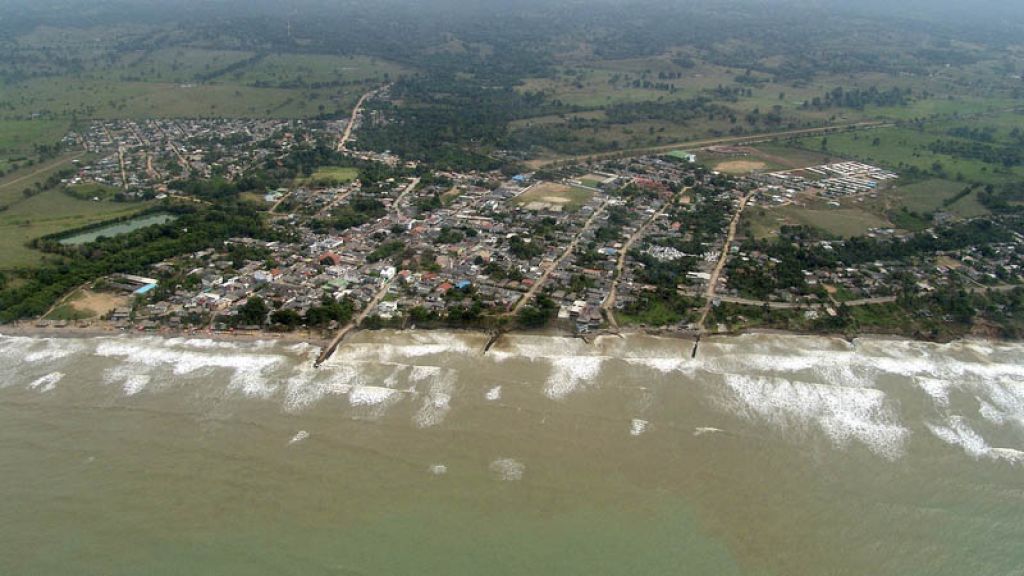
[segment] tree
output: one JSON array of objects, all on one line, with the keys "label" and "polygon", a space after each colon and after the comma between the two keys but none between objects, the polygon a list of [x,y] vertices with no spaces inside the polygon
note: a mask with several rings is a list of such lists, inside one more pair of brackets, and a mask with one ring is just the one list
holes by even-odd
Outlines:
[{"label": "tree", "polygon": [[251,296],[245,304],[238,309],[238,319],[241,324],[262,326],[265,322],[270,309],[260,296]]},{"label": "tree", "polygon": [[301,325],[303,320],[301,315],[294,310],[290,309],[274,311],[271,315],[271,321],[273,324],[283,326],[291,329]]}]

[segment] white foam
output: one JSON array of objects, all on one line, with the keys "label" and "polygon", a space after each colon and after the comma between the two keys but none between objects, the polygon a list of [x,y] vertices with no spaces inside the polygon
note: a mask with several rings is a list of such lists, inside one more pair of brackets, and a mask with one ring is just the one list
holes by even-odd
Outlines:
[{"label": "white foam", "polygon": [[692,361],[684,357],[677,358],[669,357],[656,357],[642,358],[632,357],[626,359],[626,362],[632,365],[644,366],[665,374],[682,371],[686,368],[693,368],[694,366]]},{"label": "white foam", "polygon": [[412,383],[417,383],[437,378],[441,373],[442,369],[437,366],[426,366],[416,365],[410,370],[409,379]]},{"label": "white foam", "polygon": [[646,420],[640,419],[633,419],[631,423],[630,430],[631,436],[637,437],[645,433],[650,423]]},{"label": "white foam", "polygon": [[122,388],[126,395],[131,396],[139,393],[145,389],[150,382],[151,378],[149,375],[141,374],[135,374],[127,377],[124,382]]},{"label": "white foam", "polygon": [[65,358],[73,354],[83,351],[85,347],[82,343],[69,339],[44,339],[35,341],[35,345],[31,347],[29,351],[22,356],[20,360],[30,363],[51,362]]},{"label": "white foam", "polygon": [[552,359],[553,369],[546,382],[545,393],[549,398],[557,400],[563,399],[583,385],[597,378],[600,373],[603,362],[603,357],[587,356],[573,357],[573,356]]},{"label": "white foam", "polygon": [[293,445],[297,443],[302,442],[310,436],[309,432],[305,430],[300,430],[289,440],[288,445]]},{"label": "white foam", "polygon": [[441,476],[446,474],[448,470],[446,465],[441,464],[434,464],[429,467],[430,474],[437,476]]},{"label": "white foam", "polygon": [[403,342],[401,338],[394,343],[375,342],[371,343],[352,343],[345,346],[329,361],[327,365],[346,362],[411,363],[410,361],[428,356],[439,356],[447,354],[465,354],[474,350],[464,339],[438,334],[419,333],[415,335],[404,335],[409,342]]},{"label": "white foam", "polygon": [[949,405],[949,391],[951,387],[951,383],[947,381],[930,378],[917,378],[916,382],[934,401],[936,405],[942,408],[947,408]]},{"label": "white foam", "polygon": [[978,398],[979,406],[979,414],[987,420],[995,424],[1002,425],[1006,423],[1006,415],[984,400]]},{"label": "white foam", "polygon": [[[456,374],[453,370],[439,370],[435,372],[429,372],[430,376],[425,376],[429,381],[427,392],[424,398],[423,403],[414,418],[416,425],[421,428],[436,426],[443,422],[450,410],[450,404],[454,390]],[[415,382],[423,380],[412,380]]]},{"label": "white foam", "polygon": [[992,448],[980,434],[969,426],[964,418],[960,416],[954,415],[947,419],[946,425],[926,424],[933,434],[945,443],[962,448],[968,455],[977,460],[984,458],[1007,461],[1015,464],[1024,462],[1024,452],[1009,448]]},{"label": "white foam", "polygon": [[353,367],[344,365],[332,367],[324,370],[316,370],[311,359],[300,364],[297,372],[286,380],[284,405],[286,410],[294,412],[308,408],[328,396],[342,396],[349,393],[361,380],[359,372]]},{"label": "white foam", "polygon": [[781,429],[817,427],[837,446],[845,447],[852,441],[858,441],[880,456],[895,459],[902,455],[908,430],[899,424],[893,410],[887,406],[885,392],[870,388],[858,388],[791,381],[773,377],[753,377],[736,374],[727,374],[724,381],[733,395],[724,401],[728,407],[751,419],[759,419]]},{"label": "white foam", "polygon": [[[102,357],[122,358],[136,373],[140,367],[156,368],[170,367],[174,375],[183,376],[208,373],[215,369],[227,369],[233,372],[229,382],[229,388],[241,391],[248,396],[268,398],[276,391],[277,386],[266,379],[266,372],[283,363],[284,357],[265,354],[211,352],[191,349],[190,345],[174,341],[162,341],[158,339],[142,339],[113,338],[101,340],[97,346],[95,354]],[[212,348],[220,350],[219,345]]]},{"label": "white foam", "polygon": [[353,387],[349,393],[349,402],[351,406],[375,406],[382,405],[395,398],[399,391],[390,388],[375,386],[358,385]]},{"label": "white foam", "polygon": [[485,394],[485,400],[492,402],[499,401],[502,396],[502,386],[498,385],[488,390]]},{"label": "white foam", "polygon": [[696,438],[707,434],[719,433],[724,431],[718,428],[710,427],[699,427],[695,429],[693,434]]},{"label": "white foam", "polygon": [[518,481],[522,479],[525,473],[526,468],[524,464],[512,458],[502,458],[493,461],[489,466],[489,470],[500,480],[505,481]]},{"label": "white foam", "polygon": [[48,392],[53,390],[60,381],[64,378],[65,374],[60,372],[54,372],[36,379],[27,386],[31,389],[41,392]]}]

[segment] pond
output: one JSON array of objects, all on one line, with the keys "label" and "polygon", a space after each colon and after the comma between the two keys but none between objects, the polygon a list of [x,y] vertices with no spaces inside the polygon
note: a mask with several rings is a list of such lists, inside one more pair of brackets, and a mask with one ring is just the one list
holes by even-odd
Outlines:
[{"label": "pond", "polygon": [[169,214],[152,214],[142,217],[136,218],[85,232],[60,240],[62,245],[78,245],[92,242],[101,237],[109,238],[141,229],[149,226],[163,224],[176,220],[177,216]]}]

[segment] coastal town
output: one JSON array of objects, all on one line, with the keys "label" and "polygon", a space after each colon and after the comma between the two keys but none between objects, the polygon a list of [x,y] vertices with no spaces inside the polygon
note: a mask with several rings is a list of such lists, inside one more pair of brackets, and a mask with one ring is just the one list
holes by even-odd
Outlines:
[{"label": "coastal town", "polygon": [[[849,162],[741,176],[723,175],[700,164],[700,149],[683,154],[624,157],[519,173],[442,171],[405,161],[385,151],[360,150],[357,138],[364,112],[358,106],[348,121],[155,120],[96,122],[64,139],[93,155],[62,182],[71,190],[113,194],[121,201],[206,202],[212,199],[181,182],[217,180],[226,189],[252,177],[253,170],[328,149],[340,166],[306,168],[304,177],[271,189],[250,183],[241,197],[262,207],[277,239],[233,238],[217,246],[160,261],[138,275],[115,274],[89,284],[88,292],[109,294],[102,320],[37,320],[38,328],[101,325],[116,330],[211,332],[249,334],[306,330],[326,339],[359,328],[464,327],[494,329],[559,327],[576,334],[639,329],[694,336],[745,329],[771,315],[808,330],[836,327],[857,308],[891,305],[906,294],[950,289],[982,292],[1008,290],[1022,282],[1024,236],[1012,229],[989,245],[935,242],[933,251],[851,262],[845,239],[823,237],[800,227],[785,227],[772,238],[756,238],[743,217],[744,210],[819,200],[838,208],[840,199],[877,198],[898,175],[867,164]],[[874,230],[870,238],[908,246],[924,233],[938,239],[937,231]]]}]

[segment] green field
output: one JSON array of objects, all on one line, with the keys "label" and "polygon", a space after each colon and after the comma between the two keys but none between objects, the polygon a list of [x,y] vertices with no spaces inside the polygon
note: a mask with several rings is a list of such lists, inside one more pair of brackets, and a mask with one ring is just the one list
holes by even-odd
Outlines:
[{"label": "green field", "polygon": [[865,234],[870,228],[884,228],[893,225],[889,221],[875,213],[859,208],[836,208],[786,206],[777,208],[764,208],[764,216],[760,215],[759,209],[754,209],[749,217],[755,236],[760,237],[770,236],[773,230],[777,230],[782,225],[803,225],[822,229],[833,235],[841,237],[850,237]]},{"label": "green field", "polygon": [[300,179],[296,181],[296,185],[315,186],[313,185],[330,186],[339,185],[351,182],[359,176],[359,170],[355,168],[345,167],[330,166],[328,167],[320,167],[309,177]]},{"label": "green field", "polygon": [[[1024,168],[1016,167],[1007,169],[999,165],[988,164],[979,160],[956,157],[927,150],[927,146],[937,140],[956,140],[945,135],[943,130],[951,124],[945,121],[926,130],[896,127],[829,135],[826,138],[827,151],[832,154],[892,168],[898,171],[913,167],[925,172],[933,172],[938,164],[944,176],[971,182],[986,182],[1001,183],[1017,180],[1024,177]],[[821,149],[822,137],[798,139],[797,146],[812,152]],[[967,120],[957,124],[970,124]]]},{"label": "green field", "polygon": [[922,213],[940,211],[946,211],[964,218],[979,216],[989,212],[978,200],[976,192],[968,195],[949,206],[942,205],[945,200],[954,196],[964,189],[965,184],[945,180],[933,179],[902,186],[898,186],[891,191],[891,196],[901,205],[912,211]]},{"label": "green field", "polygon": [[397,77],[407,71],[404,67],[384,60],[361,56],[339,56],[308,54],[275,54],[266,57],[239,71],[227,75],[222,79],[226,82],[253,85],[291,87],[291,86],[333,82],[355,84],[381,84]]},{"label": "green field", "polygon": [[85,157],[82,153],[64,155],[59,158],[30,166],[26,166],[7,175],[0,179],[0,207],[12,208],[17,204],[25,201],[24,189],[35,189],[36,185],[44,183],[51,175],[63,169],[72,167],[71,159]]},{"label": "green field", "polygon": [[39,265],[43,253],[27,248],[26,243],[36,238],[98,222],[130,215],[144,209],[149,204],[130,204],[88,201],[75,199],[58,189],[49,189],[37,195],[19,202],[6,211],[0,212],[0,270],[9,270],[13,268]]},{"label": "green field", "polygon": [[34,144],[53,144],[59,141],[67,132],[68,122],[57,120],[36,119],[32,120],[0,120],[0,158],[9,158],[32,154]]},{"label": "green field", "polygon": [[595,195],[592,191],[582,188],[546,182],[534,186],[530,189],[513,200],[517,204],[525,206],[531,203],[539,202],[563,207],[567,211],[573,211],[577,210],[589,201]]},{"label": "green field", "polygon": [[65,193],[81,200],[111,200],[121,189],[103,184],[93,183],[83,183],[69,187]]}]

